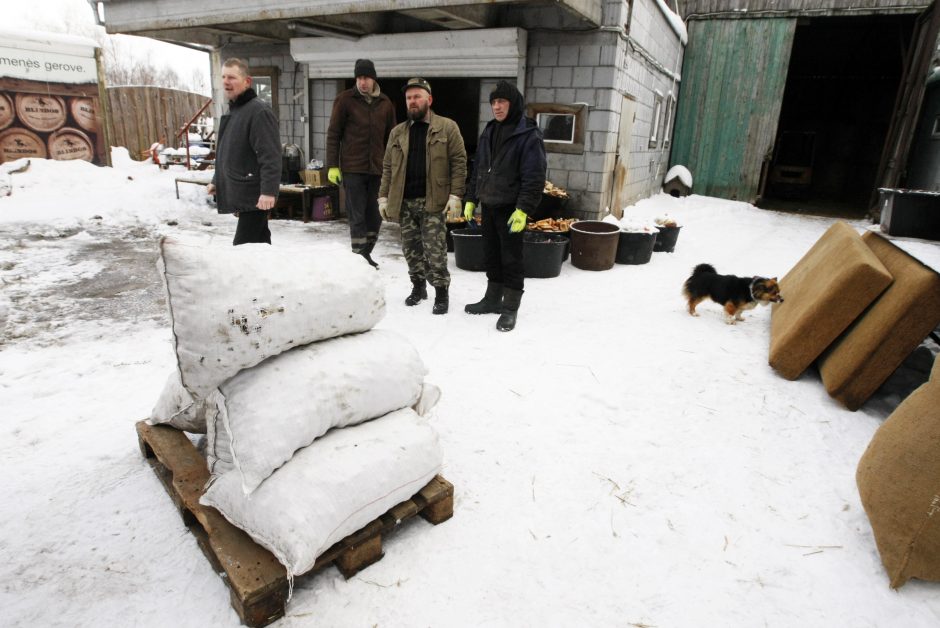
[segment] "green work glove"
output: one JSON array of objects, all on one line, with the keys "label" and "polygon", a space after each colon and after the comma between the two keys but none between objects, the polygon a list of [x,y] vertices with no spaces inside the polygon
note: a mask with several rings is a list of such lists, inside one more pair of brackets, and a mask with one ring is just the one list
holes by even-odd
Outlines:
[{"label": "green work glove", "polygon": [[474,213],[476,206],[472,201],[467,201],[464,206],[464,217],[467,222],[473,221],[474,217]]},{"label": "green work glove", "polygon": [[527,215],[520,209],[516,208],[507,222],[511,233],[517,233],[523,230],[526,225]]},{"label": "green work glove", "polygon": [[328,171],[328,179],[331,183],[336,185],[340,184],[342,180],[342,175],[339,167],[331,167]]}]

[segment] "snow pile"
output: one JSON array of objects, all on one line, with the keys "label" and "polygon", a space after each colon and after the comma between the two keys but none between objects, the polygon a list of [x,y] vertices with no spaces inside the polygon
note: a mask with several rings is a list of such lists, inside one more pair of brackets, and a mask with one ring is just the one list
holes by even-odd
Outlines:
[{"label": "snow pile", "polygon": [[[382,541],[385,558],[347,581],[333,568],[296,581],[284,626],[468,626],[582,625],[611,626],[858,626],[934,628],[940,615],[938,584],[914,580],[892,591],[856,486],[856,468],[876,429],[928,372],[938,347],[923,345],[864,408],[850,413],[829,397],[812,369],[794,382],[779,377],[767,364],[770,310],[756,309],[741,324],[727,326],[720,306],[704,302],[692,318],[681,295],[682,283],[699,262],[739,275],[784,276],[834,222],[832,218],[780,213],[720,198],[660,194],[625,209],[625,218],[646,224],[666,213],[682,222],[682,240],[674,253],[654,253],[649,263],[590,273],[565,263],[556,279],[527,280],[517,328],[508,335],[495,330],[493,317],[465,316],[458,305],[478,301],[486,287],[485,275],[451,267],[451,314],[432,317],[429,302],[407,308],[403,302],[411,287],[396,226],[383,225],[374,254],[387,297],[386,316],[377,327],[407,337],[444,393],[429,418],[447,456],[440,474],[455,485],[454,518],[435,528],[417,519]],[[226,586],[207,561],[138,448],[133,423],[147,415],[174,361],[173,340],[154,263],[159,235],[208,235],[230,243],[236,221],[205,206],[205,188],[181,184],[178,201],[173,178],[187,171],[141,166],[117,199],[108,180],[89,186],[81,163],[59,163],[48,180],[0,199],[0,302],[7,303],[7,326],[0,345],[0,473],[4,473],[0,555],[5,624],[16,627],[61,625],[240,626]],[[350,245],[347,223],[272,220],[276,246]],[[937,243],[908,239],[898,245],[919,245],[919,259],[939,249]],[[346,249],[336,264],[363,261]]]}]

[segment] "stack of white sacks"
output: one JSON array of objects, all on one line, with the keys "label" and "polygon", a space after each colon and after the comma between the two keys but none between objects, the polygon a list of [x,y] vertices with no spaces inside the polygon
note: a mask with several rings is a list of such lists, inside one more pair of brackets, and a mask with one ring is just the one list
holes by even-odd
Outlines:
[{"label": "stack of white sacks", "polygon": [[278,558],[291,577],[310,570],[321,552],[421,490],[441,469],[442,455],[437,435],[422,416],[439,398],[438,388],[423,382],[427,370],[413,346],[395,332],[371,329],[385,316],[384,288],[375,269],[340,246],[289,248],[250,243],[236,247],[216,241],[184,241],[168,237],[161,240],[159,267],[165,279],[178,368],[172,373],[148,422],[167,423],[183,430],[207,434],[206,457],[212,477],[200,502],[215,508]]}]

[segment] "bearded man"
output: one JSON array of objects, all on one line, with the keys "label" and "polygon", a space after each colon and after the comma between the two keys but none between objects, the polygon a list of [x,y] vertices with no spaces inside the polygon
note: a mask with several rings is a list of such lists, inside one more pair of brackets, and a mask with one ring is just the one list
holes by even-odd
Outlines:
[{"label": "bearded man", "polygon": [[403,88],[409,120],[392,128],[384,156],[378,204],[383,219],[400,222],[402,248],[412,284],[412,291],[405,301],[405,305],[412,306],[427,298],[426,284],[430,283],[435,288],[435,298],[431,313],[440,315],[448,312],[450,276],[447,267],[446,218],[455,219],[461,216],[461,198],[464,192],[467,160],[464,142],[457,125],[453,120],[436,114],[431,109],[433,98],[430,84],[422,78],[411,78]]}]

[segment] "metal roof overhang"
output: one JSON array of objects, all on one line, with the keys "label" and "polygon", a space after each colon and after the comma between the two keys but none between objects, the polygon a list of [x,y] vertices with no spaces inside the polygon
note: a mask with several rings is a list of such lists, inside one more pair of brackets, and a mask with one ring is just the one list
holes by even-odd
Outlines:
[{"label": "metal roof overhang", "polygon": [[602,0],[369,0],[251,0],[239,3],[222,0],[102,0],[106,32],[139,35],[167,41],[217,48],[230,44],[263,43],[288,43],[291,39],[314,33],[353,40],[366,36],[442,30],[447,31],[513,26],[522,27],[588,28],[600,26],[602,19]]}]

